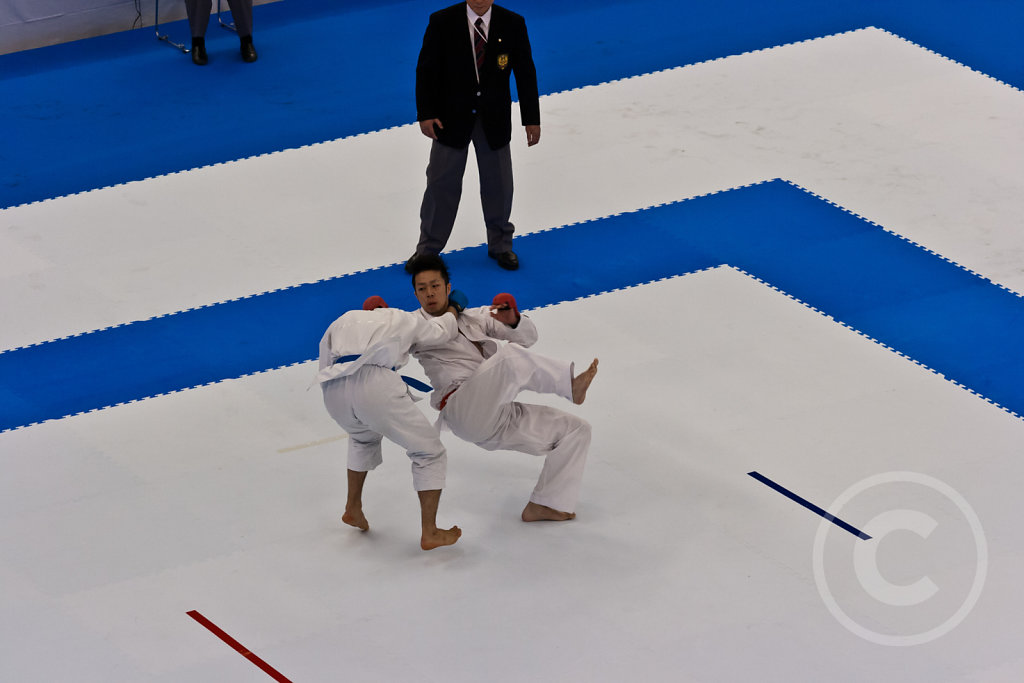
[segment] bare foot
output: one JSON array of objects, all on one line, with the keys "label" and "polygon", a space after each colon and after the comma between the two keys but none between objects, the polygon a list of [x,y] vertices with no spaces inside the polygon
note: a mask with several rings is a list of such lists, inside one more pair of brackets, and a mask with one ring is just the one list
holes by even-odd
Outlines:
[{"label": "bare foot", "polygon": [[369,531],[369,524],[361,509],[346,509],[346,510],[342,517],[343,522],[352,526],[359,528],[363,531]]},{"label": "bare foot", "polygon": [[458,526],[454,526],[447,530],[441,529],[437,529],[431,532],[424,532],[421,538],[421,548],[424,550],[430,550],[438,547],[455,544],[461,536],[461,530]]},{"label": "bare foot", "polygon": [[595,358],[586,370],[572,379],[572,392],[573,402],[578,405],[583,403],[586,397],[587,391],[597,372],[598,360]]},{"label": "bare foot", "polygon": [[537,504],[531,501],[526,506],[523,510],[521,517],[524,522],[547,521],[565,521],[574,519],[576,517],[575,513],[563,512],[544,505]]}]

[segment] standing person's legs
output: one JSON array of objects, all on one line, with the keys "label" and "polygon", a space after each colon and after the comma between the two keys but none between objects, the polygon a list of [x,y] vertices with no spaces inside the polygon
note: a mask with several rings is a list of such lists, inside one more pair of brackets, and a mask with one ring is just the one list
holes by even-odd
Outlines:
[{"label": "standing person's legs", "polygon": [[461,197],[463,179],[468,153],[468,147],[459,149],[447,146],[435,140],[432,143],[428,165],[426,170],[427,184],[422,200],[420,214],[420,237],[415,254],[439,254],[446,245],[454,225]]},{"label": "standing person's legs", "polygon": [[490,149],[482,126],[478,119],[474,129],[472,139],[479,173],[481,202],[487,235],[488,254],[495,255],[507,252],[512,249],[514,226],[510,221],[514,188],[510,148],[509,144],[497,150]]},{"label": "standing person's legs", "polygon": [[235,28],[240,41],[240,51],[243,61],[250,63],[257,60],[258,56],[253,43],[252,34],[252,0],[228,0]]},{"label": "standing person's legs", "polygon": [[192,39],[205,37],[212,8],[212,0],[185,0],[186,10],[189,22]]},{"label": "standing person's legs", "polygon": [[253,14],[252,5],[252,0],[228,0],[228,4],[230,8],[233,22],[238,36],[242,39],[252,36],[252,18]]},{"label": "standing person's legs", "polygon": [[192,61],[195,65],[206,65],[208,61],[205,45],[205,35],[210,17],[212,0],[185,0],[186,8],[190,26],[191,40],[190,52]]}]

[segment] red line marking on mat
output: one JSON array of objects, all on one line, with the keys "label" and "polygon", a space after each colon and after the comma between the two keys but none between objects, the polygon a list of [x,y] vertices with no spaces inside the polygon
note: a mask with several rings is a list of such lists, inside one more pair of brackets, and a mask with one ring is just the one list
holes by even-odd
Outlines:
[{"label": "red line marking on mat", "polygon": [[196,610],[193,610],[186,613],[206,628],[232,648],[254,664],[263,671],[280,683],[292,683],[291,681],[260,658],[254,654]]}]

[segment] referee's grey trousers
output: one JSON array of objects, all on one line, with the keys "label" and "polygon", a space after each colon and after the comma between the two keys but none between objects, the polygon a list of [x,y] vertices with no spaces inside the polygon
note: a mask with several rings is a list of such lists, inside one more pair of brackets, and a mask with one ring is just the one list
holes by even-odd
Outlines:
[{"label": "referee's grey trousers", "polygon": [[[201,37],[205,36],[212,9],[212,0],[185,0],[186,8],[192,37]],[[228,0],[234,24],[239,37],[251,36],[252,32],[252,0]]]},{"label": "referee's grey trousers", "polygon": [[[416,250],[416,254],[438,254],[444,249],[453,228],[462,192],[463,179],[468,156],[468,146],[460,149],[442,144],[435,140],[432,144],[426,173],[427,184],[420,210],[420,238]],[[509,144],[495,151],[489,146],[479,117],[474,126],[471,139],[475,152],[479,174],[481,202],[487,235],[488,253],[495,255],[511,250],[514,227],[510,221],[513,193],[513,181],[510,149]]]}]

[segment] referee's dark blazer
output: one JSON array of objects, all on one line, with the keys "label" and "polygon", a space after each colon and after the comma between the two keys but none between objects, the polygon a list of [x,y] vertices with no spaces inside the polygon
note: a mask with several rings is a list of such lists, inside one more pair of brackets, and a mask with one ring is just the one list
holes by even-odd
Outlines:
[{"label": "referee's dark blazer", "polygon": [[466,3],[462,2],[431,14],[416,68],[416,93],[417,121],[439,118],[444,128],[437,131],[439,143],[462,149],[469,144],[475,119],[479,114],[490,148],[497,149],[508,145],[512,136],[510,78],[514,72],[523,125],[540,125],[537,78],[525,22],[522,16],[493,4],[484,61],[478,86],[474,66],[474,54],[469,32]]}]

